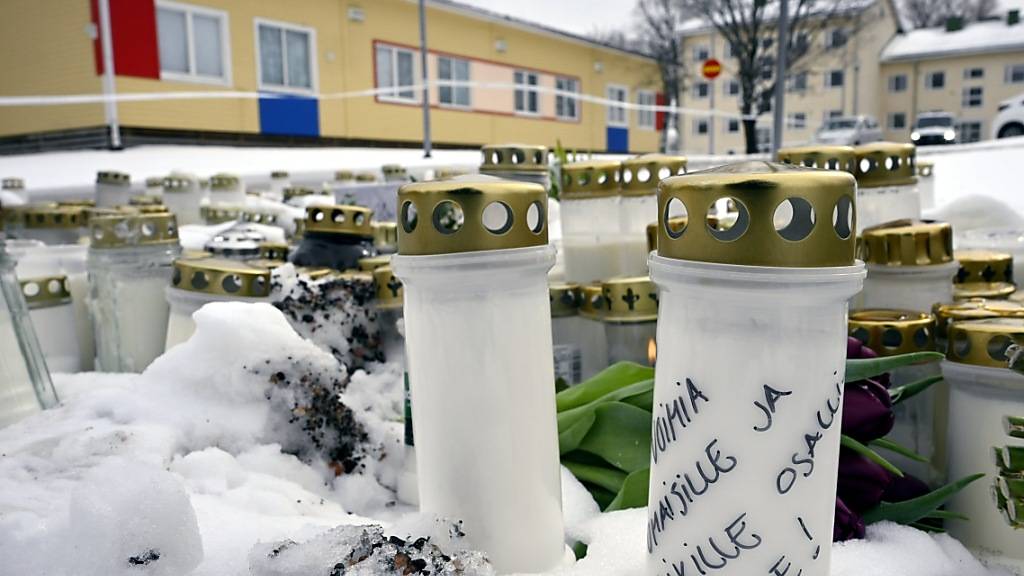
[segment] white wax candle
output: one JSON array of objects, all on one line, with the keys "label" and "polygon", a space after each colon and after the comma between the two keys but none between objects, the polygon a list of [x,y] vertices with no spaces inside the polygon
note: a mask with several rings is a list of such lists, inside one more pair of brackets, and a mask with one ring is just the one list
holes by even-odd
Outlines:
[{"label": "white wax candle", "polygon": [[921,197],[915,185],[869,188],[860,188],[857,193],[856,208],[857,217],[856,221],[858,233],[867,228],[900,219],[921,219]]},{"label": "white wax candle", "polygon": [[157,357],[163,353],[166,339],[169,309],[164,292],[170,281],[171,269],[167,266],[147,270],[145,274],[138,275],[94,270],[90,272],[91,294],[90,303],[96,334],[99,369],[108,372],[141,372]]},{"label": "white wax candle", "polygon": [[569,385],[577,384],[582,381],[582,360],[581,339],[584,320],[577,315],[572,315],[552,318],[553,353],[556,378],[561,378]]},{"label": "white wax candle", "polygon": [[952,279],[956,274],[959,266],[956,261],[946,263],[926,266],[888,266],[872,264],[867,265],[868,274],[859,302],[854,305],[859,308],[873,308],[896,309],[930,312],[935,303],[953,301],[953,288]]},{"label": "white wax candle", "polygon": [[32,308],[30,314],[48,368],[51,373],[76,373],[81,371],[79,343],[76,336],[74,310],[70,301],[53,306]]},{"label": "white wax candle", "polygon": [[95,198],[97,207],[103,207],[124,206],[128,205],[132,192],[131,186],[128,181],[120,183],[97,182],[95,186]]}]

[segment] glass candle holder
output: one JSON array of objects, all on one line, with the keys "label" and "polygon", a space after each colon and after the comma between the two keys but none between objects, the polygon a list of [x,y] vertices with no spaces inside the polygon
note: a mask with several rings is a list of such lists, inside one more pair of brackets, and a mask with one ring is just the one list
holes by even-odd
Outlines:
[{"label": "glass candle holder", "polygon": [[195,175],[181,173],[173,173],[164,179],[162,201],[169,211],[175,215],[179,226],[203,224],[201,212],[201,204],[206,194]]},{"label": "glass candle holder", "polygon": [[[513,180],[538,184],[550,190],[550,173],[548,165],[548,147],[537,145],[511,144],[490,144],[482,147],[481,151],[483,159],[478,171],[483,174]],[[444,174],[439,171],[434,176],[439,179],[455,176],[459,174]]]},{"label": "glass candle holder", "polygon": [[658,182],[670,176],[685,174],[687,161],[685,156],[671,156],[660,154],[646,154],[623,161],[621,165],[621,196],[619,210],[619,228],[622,238],[619,271],[619,275],[626,277],[647,276],[648,249],[647,226],[657,214],[657,198],[656,194]]},{"label": "glass candle holder", "polygon": [[164,290],[170,283],[173,271],[172,264],[180,252],[176,220],[172,213],[142,215],[129,214],[96,218],[90,221],[91,242],[88,258],[90,293],[89,305],[96,333],[98,369],[107,372],[141,372],[157,357],[163,353],[166,339],[169,309]]},{"label": "glass candle holder", "polygon": [[936,207],[935,196],[935,185],[934,162],[922,160],[917,160],[916,175],[917,173],[917,185],[921,201],[921,209],[930,209]]},{"label": "glass candle holder", "polygon": [[[474,175],[443,181],[407,184],[399,190],[400,227],[399,252],[391,259],[394,270],[404,283],[406,344],[412,398],[421,511],[462,520],[471,545],[485,552],[499,573],[543,572],[561,564],[565,551],[561,506],[549,299],[546,276],[556,257],[548,242],[545,189],[537,185]],[[516,498],[494,498],[494,493],[516,493]]]},{"label": "glass candle holder", "polygon": [[[812,576],[828,575],[835,503],[845,357],[847,300],[859,290],[864,277],[863,265],[854,259],[855,181],[850,174],[761,162],[745,162],[667,179],[659,185],[659,250],[650,257],[651,274],[659,289],[658,345],[662,351],[656,365],[646,575],[659,576],[687,573],[757,574],[784,571]],[[731,200],[739,215],[728,224],[711,225],[706,218],[712,206]],[[673,204],[686,211],[690,221],[684,229],[673,229],[666,220]],[[793,219],[782,228],[774,215],[787,202]]]},{"label": "glass candle holder", "polygon": [[553,352],[556,382],[560,381],[569,386],[577,384],[582,381],[582,351],[581,347],[583,322],[578,314],[579,308],[579,286],[575,284],[561,283],[549,284],[549,296],[551,313]]},{"label": "glass candle holder", "polygon": [[48,369],[53,372],[68,373],[76,373],[82,370],[80,345],[77,336],[75,312],[67,278],[64,274],[46,277],[20,278],[19,280]]},{"label": "glass candle holder", "polygon": [[372,210],[356,206],[335,205],[337,206],[312,206],[307,208],[304,233],[301,241],[291,257],[291,262],[297,266],[328,267],[337,270],[345,270],[357,268],[360,259],[378,255],[372,241],[373,236],[371,224]]},{"label": "glass candle holder", "polygon": [[383,164],[381,168],[385,182],[409,182],[409,177],[406,168],[398,164]]},{"label": "glass candle holder", "polygon": [[41,410],[55,406],[58,402],[38,339],[14,269],[14,261],[8,255],[4,247],[5,243],[0,236],[0,428]]},{"label": "glass candle holder", "polygon": [[238,206],[246,204],[246,192],[245,185],[237,175],[221,173],[210,176],[208,198],[211,205],[232,205]]},{"label": "glass candle holder", "polygon": [[658,310],[657,286],[647,277],[608,279],[602,283],[603,302],[605,306],[605,312],[601,318],[604,325],[608,350],[608,364],[625,361],[651,366],[655,364],[657,348],[656,339],[656,330]]},{"label": "glass candle holder", "polygon": [[898,220],[867,229],[862,232],[859,246],[860,256],[867,264],[867,278],[858,308],[900,309],[928,312],[935,303],[951,301],[953,297],[953,279],[959,267],[953,256],[951,226],[945,222]]},{"label": "glass candle holder", "polygon": [[178,259],[174,261],[171,283],[166,289],[166,297],[169,307],[165,346],[168,349],[189,339],[195,331],[193,314],[204,305],[211,302],[228,302],[264,303],[270,301],[270,270],[240,262],[213,257],[195,259]]},{"label": "glass candle holder", "polygon": [[371,223],[373,235],[373,242],[374,246],[380,254],[394,254],[397,250],[397,245],[398,231],[396,222],[381,222],[375,221]]},{"label": "glass candle holder", "polygon": [[601,283],[580,286],[578,290],[579,298],[579,338],[582,364],[581,381],[585,381],[609,366],[608,342],[605,328],[602,319],[607,307],[604,299]]},{"label": "glass candle holder", "polygon": [[616,161],[594,161],[568,164],[562,167],[561,211],[562,239],[565,258],[565,278],[567,282],[584,284],[624,275],[621,266],[627,243],[620,233],[619,210],[620,206],[619,189],[621,164]]},{"label": "glass candle holder", "polygon": [[79,206],[62,206],[51,204],[25,206],[20,211],[23,217],[23,223],[18,237],[27,239],[37,240],[49,245],[76,244],[87,235],[87,227],[86,208]]},{"label": "glass candle holder", "polygon": [[0,190],[9,192],[17,196],[24,203],[29,203],[29,195],[25,186],[25,182],[22,178],[12,177],[5,177],[0,182]]},{"label": "glass candle holder", "polygon": [[916,168],[916,147],[912,144],[888,142],[877,142],[855,147],[858,192],[857,208],[858,232],[891,221],[903,219],[917,220],[921,218],[921,199],[917,189]]},{"label": "glass candle holder", "polygon": [[1009,467],[1005,457],[997,461],[992,454],[1006,455],[1008,447],[1021,447],[1024,442],[1009,435],[1008,423],[1024,416],[1024,375],[1009,369],[1005,351],[1010,344],[1024,345],[1024,318],[997,318],[985,320],[954,322],[950,327],[950,345],[942,369],[950,388],[950,418],[948,435],[950,480],[981,472],[987,477],[969,485],[954,495],[948,503],[948,511],[970,516],[970,522],[952,522],[947,525],[948,532],[968,547],[1020,569],[1024,568],[1024,548],[1021,544],[1021,533],[1008,513],[1008,500],[1018,501],[1024,495],[1016,480],[1021,474]]},{"label": "glass candle holder", "polygon": [[[940,382],[911,398],[892,407],[896,418],[892,431],[886,437],[928,459],[928,462],[920,462],[895,453],[887,453],[886,457],[900,469],[934,486],[941,485],[945,480],[945,444],[948,403],[948,387]],[[848,324],[849,333],[883,357],[909,353],[935,350],[935,317],[929,313],[900,310],[871,309],[851,311]],[[902,366],[890,371],[890,389],[942,374],[938,362],[917,365]]]},{"label": "glass candle holder", "polygon": [[97,175],[95,187],[95,198],[97,207],[105,207],[124,206],[128,205],[132,193],[130,175],[124,172],[112,171],[99,171]]}]

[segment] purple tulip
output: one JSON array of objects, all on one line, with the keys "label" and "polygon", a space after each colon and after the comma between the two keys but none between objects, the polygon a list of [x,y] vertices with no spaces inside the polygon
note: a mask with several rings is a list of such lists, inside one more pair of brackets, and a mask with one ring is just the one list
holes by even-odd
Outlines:
[{"label": "purple tulip", "polygon": [[882,500],[886,502],[901,502],[923,496],[931,491],[929,487],[921,480],[904,472],[904,477],[893,477],[891,482],[882,495]]},{"label": "purple tulip", "polygon": [[864,537],[865,533],[865,526],[861,517],[850,509],[843,501],[842,499],[837,497],[835,504],[835,517],[833,529],[833,542],[839,542],[854,539],[859,539]]},{"label": "purple tulip", "polygon": [[863,456],[849,450],[844,449],[840,452],[837,493],[849,509],[861,514],[874,507],[882,501],[882,495],[892,482],[892,477],[888,471]]},{"label": "purple tulip", "polygon": [[844,389],[842,424],[842,432],[847,435],[861,442],[866,443],[884,436],[890,432],[894,424],[895,415],[892,409],[892,402],[888,390],[881,384],[873,379],[845,383]]}]

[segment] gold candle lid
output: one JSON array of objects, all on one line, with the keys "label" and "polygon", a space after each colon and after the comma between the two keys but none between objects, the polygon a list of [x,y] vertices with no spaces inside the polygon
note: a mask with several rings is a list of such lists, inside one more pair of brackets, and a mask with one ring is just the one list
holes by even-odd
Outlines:
[{"label": "gold candle lid", "polygon": [[917,160],[917,176],[920,178],[928,178],[932,176],[934,172],[934,162],[930,161],[922,160]]},{"label": "gold candle lid", "polygon": [[602,282],[601,288],[607,312],[602,317],[603,321],[613,323],[626,323],[656,321],[658,309],[658,296],[656,287],[649,277],[635,277],[631,278],[616,278]]},{"label": "gold candle lid", "polygon": [[599,319],[605,312],[606,306],[601,284],[587,284],[579,287],[578,291],[579,305],[579,315],[592,319]]},{"label": "gold candle lid", "polygon": [[403,306],[404,290],[402,282],[394,275],[390,266],[382,266],[373,270],[373,278],[376,288],[376,295],[378,307],[386,309],[401,308]]},{"label": "gold candle lid", "polygon": [[378,255],[380,256],[367,257],[358,259],[357,263],[360,271],[371,272],[378,268],[390,265],[391,258],[390,255]]},{"label": "gold candle lid", "polygon": [[162,205],[162,197],[154,195],[140,194],[142,195],[135,195],[129,198],[129,206],[147,206]]},{"label": "gold candle lid", "polygon": [[467,175],[448,180],[405,184],[400,188],[398,201],[400,226],[398,241],[398,253],[405,255],[430,255],[519,248],[548,245],[546,190],[538,184],[500,179],[483,175]]},{"label": "gold candle lid", "polygon": [[99,249],[111,249],[126,248],[143,245],[178,244],[178,229],[175,216],[171,213],[144,214],[132,213],[124,213],[115,215],[106,215],[89,219],[91,247]]},{"label": "gold candle lid", "polygon": [[262,258],[257,258],[250,260],[246,260],[245,263],[251,266],[259,268],[263,268],[269,271],[272,271],[288,263],[286,260],[273,260]]},{"label": "gold candle lid", "polygon": [[145,178],[145,188],[155,188],[162,187],[164,178],[163,176],[153,176]]},{"label": "gold candle lid", "polygon": [[288,256],[289,246],[287,243],[279,242],[261,242],[259,245],[259,257],[262,259],[276,261],[286,261]]},{"label": "gold candle lid", "polygon": [[823,146],[806,146],[782,148],[777,151],[777,162],[813,168],[844,171],[852,174],[856,174],[856,156],[854,148],[847,146],[821,145]]},{"label": "gold candle lid", "polygon": [[686,174],[687,158],[684,156],[676,156],[660,154],[645,154],[622,161],[621,166],[621,187],[623,195],[632,196],[654,195],[657,191],[657,186],[660,181],[671,176]]},{"label": "gold candle lid", "polygon": [[163,183],[163,191],[166,193],[186,192],[199,187],[199,181],[194,175],[181,173],[173,173],[164,178]]},{"label": "gold candle lid", "polygon": [[86,207],[78,206],[69,206],[65,207],[49,204],[47,205],[31,205],[24,207],[19,211],[23,220],[24,227],[32,229],[69,229],[87,226]]},{"label": "gold candle lid", "polygon": [[551,283],[549,287],[550,308],[552,317],[562,317],[573,316],[577,314],[579,310],[579,285],[574,283]]},{"label": "gold candle lid", "polygon": [[1015,284],[1004,282],[967,282],[953,284],[953,293],[954,299],[959,300],[978,298],[991,299],[995,300],[1007,298],[1017,290]]},{"label": "gold candle lid", "polygon": [[859,146],[854,149],[856,156],[857,168],[855,173],[859,188],[865,188],[911,185],[916,183],[916,146],[912,144],[889,142],[877,142]]},{"label": "gold candle lid", "polygon": [[1008,368],[1008,360],[1004,353],[1010,344],[1024,345],[1024,318],[999,318],[954,322],[949,327],[949,342],[947,352],[947,360],[954,362],[989,367]]},{"label": "gold candle lid", "polygon": [[23,190],[25,187],[25,183],[24,179],[16,177],[7,177],[2,179],[2,184],[0,184],[0,189],[7,190]]},{"label": "gold candle lid", "polygon": [[331,206],[311,206],[306,208],[305,232],[313,232],[329,234],[340,234],[353,235],[368,238],[372,238],[371,220],[373,211],[365,207],[344,205],[335,205]]},{"label": "gold candle lid", "polygon": [[283,197],[286,202],[294,198],[315,195],[325,195],[326,192],[314,190],[313,188],[301,186],[288,186],[283,189]]},{"label": "gold candle lid", "polygon": [[53,276],[29,278],[19,280],[22,293],[29,308],[33,309],[53,307],[70,303],[71,295],[67,283],[67,275],[55,275]]},{"label": "gold candle lid", "polygon": [[954,255],[959,264],[959,271],[954,279],[954,283],[995,282],[1013,283],[1013,256],[1008,253],[983,250],[957,250]]},{"label": "gold candle lid", "polygon": [[242,210],[239,214],[239,218],[242,222],[267,225],[276,226],[278,222],[278,216],[276,213],[252,210]]},{"label": "gold candle lid", "polygon": [[95,207],[95,200],[89,199],[69,199],[67,200],[63,200],[56,203],[57,206],[62,207],[91,208]]},{"label": "gold candle lid", "polygon": [[372,232],[375,246],[379,248],[393,247],[397,245],[398,241],[398,227],[397,222],[379,222],[375,221],[371,223]]},{"label": "gold candle lid", "polygon": [[200,213],[203,220],[207,225],[218,224],[239,219],[241,211],[240,207],[223,205],[212,204],[210,205],[204,205],[200,207]]},{"label": "gold candle lid", "polygon": [[355,175],[355,180],[358,182],[373,182],[377,181],[377,176],[370,172],[360,172]]},{"label": "gold candle lid", "polygon": [[455,168],[444,167],[435,169],[434,174],[434,180],[448,179],[464,175],[468,173],[466,170]]},{"label": "gold candle lid", "polygon": [[240,180],[238,176],[232,174],[222,173],[213,175],[209,179],[210,191],[216,191],[231,190],[237,188],[240,184]]},{"label": "gold candle lid", "polygon": [[[659,256],[676,259],[739,265],[786,267],[820,267],[849,266],[854,264],[855,240],[855,181],[851,175],[837,171],[827,171],[760,161],[748,161],[669,178],[660,182],[658,196],[659,220],[657,244]],[[713,213],[716,205],[728,205],[734,214]],[[685,215],[686,220],[677,220],[678,215]]]},{"label": "gold candle lid", "polygon": [[937,303],[933,306],[932,311],[936,319],[936,333],[944,338],[948,332],[948,326],[950,322],[1002,317],[1015,317],[1024,318],[1024,304],[1006,300],[988,300],[981,298],[973,298],[947,303]]},{"label": "gold candle lid", "polygon": [[483,159],[480,169],[481,173],[490,173],[512,171],[539,172],[546,172],[548,168],[547,158],[548,151],[547,146],[510,143],[508,144],[494,144],[486,145],[481,148]]},{"label": "gold candle lid", "polygon": [[381,166],[382,173],[386,176],[404,176],[408,173],[405,167],[399,164],[389,163]]},{"label": "gold candle lid", "polygon": [[565,164],[561,168],[562,186],[561,195],[563,199],[613,196],[620,193],[621,167],[621,161],[595,160]]},{"label": "gold candle lid", "polygon": [[289,172],[281,170],[276,170],[271,172],[271,179],[285,179],[289,178]]},{"label": "gold candle lid", "polygon": [[97,174],[96,183],[101,184],[120,186],[130,186],[130,175],[126,173],[118,171],[99,171]]},{"label": "gold candle lid", "polygon": [[162,204],[129,206],[128,208],[136,212],[144,214],[166,213],[170,211],[166,206]]},{"label": "gold candle lid", "polygon": [[334,174],[334,181],[349,181],[353,180],[354,176],[353,172],[350,170],[337,170]]},{"label": "gold candle lid", "polygon": [[209,257],[197,259],[175,259],[171,285],[177,289],[208,294],[253,298],[267,297],[270,292],[270,272],[267,268],[253,266],[243,262],[219,258]]},{"label": "gold candle lid", "polygon": [[886,223],[863,230],[858,247],[860,258],[870,264],[889,266],[926,266],[947,263],[953,261],[952,228],[948,223],[933,221],[921,221],[905,219]]},{"label": "gold candle lid", "polygon": [[883,357],[922,351],[931,351],[935,349],[935,317],[931,314],[905,310],[881,309],[854,310],[849,314],[848,327],[849,335],[856,338]]}]

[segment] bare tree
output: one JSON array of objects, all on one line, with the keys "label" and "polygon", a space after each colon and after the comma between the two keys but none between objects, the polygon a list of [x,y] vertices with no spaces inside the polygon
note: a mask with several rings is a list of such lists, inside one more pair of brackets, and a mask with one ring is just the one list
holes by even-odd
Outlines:
[{"label": "bare tree", "polygon": [[[685,88],[684,84],[685,72],[682,54],[682,39],[679,33],[682,24],[688,18],[682,0],[639,0],[636,9],[637,26],[634,47],[656,59],[661,79],[662,90],[667,99],[678,102],[681,91]],[[661,133],[661,150],[666,150],[669,127],[674,128],[677,134],[680,133],[678,115],[669,115],[667,122],[672,122]]]},{"label": "bare tree", "polygon": [[902,0],[901,7],[904,15],[914,28],[923,28],[943,25],[950,18],[955,17],[960,18],[965,22],[980,20],[990,16],[995,12],[998,6],[998,0]]}]

